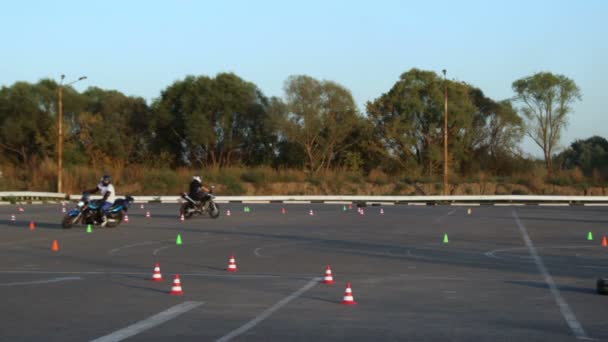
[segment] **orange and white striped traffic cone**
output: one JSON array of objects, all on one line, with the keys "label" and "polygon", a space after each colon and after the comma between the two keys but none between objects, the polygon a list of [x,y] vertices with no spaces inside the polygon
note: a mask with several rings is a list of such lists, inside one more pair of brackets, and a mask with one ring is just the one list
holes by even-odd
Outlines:
[{"label": "orange and white striped traffic cone", "polygon": [[163,281],[162,275],[160,271],[160,268],[159,263],[156,263],[154,269],[153,275],[151,279],[152,281],[159,282]]},{"label": "orange and white striped traffic cone", "polygon": [[178,274],[176,274],[175,277],[170,293],[172,295],[183,295],[180,278]]},{"label": "orange and white striped traffic cone", "polygon": [[332,275],[332,271],[329,265],[328,264],[325,273],[325,275],[323,281],[323,283],[328,284],[334,284],[335,282]]},{"label": "orange and white striped traffic cone", "polygon": [[347,305],[352,305],[356,304],[355,300],[354,299],[352,290],[350,281],[347,285],[343,299],[342,304]]},{"label": "orange and white striped traffic cone", "polygon": [[232,272],[237,272],[237,266],[235,261],[235,257],[232,255],[229,260],[229,264],[227,270],[227,271]]}]

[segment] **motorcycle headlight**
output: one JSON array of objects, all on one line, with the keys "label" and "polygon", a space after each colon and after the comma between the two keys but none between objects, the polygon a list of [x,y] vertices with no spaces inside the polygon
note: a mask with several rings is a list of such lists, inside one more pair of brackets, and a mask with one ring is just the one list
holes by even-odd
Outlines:
[{"label": "motorcycle headlight", "polygon": [[79,201],[77,205],[79,206],[77,207],[81,207],[84,206],[85,203],[83,201]]}]

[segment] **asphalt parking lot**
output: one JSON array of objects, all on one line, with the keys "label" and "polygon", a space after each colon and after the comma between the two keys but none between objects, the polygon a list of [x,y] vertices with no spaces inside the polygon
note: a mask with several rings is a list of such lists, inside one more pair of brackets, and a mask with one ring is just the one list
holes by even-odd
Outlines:
[{"label": "asphalt parking lot", "polygon": [[[201,216],[180,223],[176,204],[133,205],[129,214],[130,222],[113,229],[96,227],[88,234],[82,225],[68,230],[61,229],[61,206],[56,204],[25,205],[20,213],[15,205],[0,206],[0,287],[2,295],[0,340],[11,341],[108,341],[126,339],[133,341],[213,341],[217,340],[272,341],[348,340],[353,341],[571,341],[583,339],[608,340],[608,297],[595,294],[595,279],[608,275],[608,248],[601,247],[601,237],[608,234],[608,209],[593,207],[474,207],[469,215],[466,207],[439,206],[417,207],[400,206],[366,207],[364,215],[340,205],[316,204],[249,204],[251,212],[244,212],[244,204],[221,204],[222,216],[216,220]],[[341,305],[347,282],[351,282],[356,305]],[[175,297],[169,294],[175,274],[179,274],[184,295]],[[332,267],[335,285],[319,283],[327,265]],[[164,282],[150,281],[155,263],[159,262]],[[235,255],[238,272],[226,272],[230,255]],[[51,251],[52,241],[58,240],[59,252]],[[27,228],[32,219],[36,224],[34,231]],[[184,244],[175,244],[178,233]]]}]

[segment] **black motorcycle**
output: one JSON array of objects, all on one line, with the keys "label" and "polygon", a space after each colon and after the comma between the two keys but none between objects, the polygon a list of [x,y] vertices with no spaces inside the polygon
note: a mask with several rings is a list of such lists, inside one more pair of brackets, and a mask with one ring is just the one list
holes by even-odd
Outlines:
[{"label": "black motorcycle", "polygon": [[215,201],[214,186],[212,186],[209,193],[204,194],[201,201],[197,201],[189,197],[187,193],[182,193],[181,198],[185,200],[180,207],[180,215],[187,219],[191,218],[194,215],[203,215],[208,213],[210,217],[215,219],[219,217],[220,213],[219,205]]},{"label": "black motorcycle", "polygon": [[[90,194],[84,193],[77,205],[77,207],[67,212],[62,221],[62,227],[65,229],[69,229],[75,224],[80,223],[84,225],[92,224],[93,225],[98,225],[102,223],[102,217],[101,208],[104,202],[100,200],[96,201],[90,201]],[[120,198],[115,201],[108,211],[107,216],[108,223],[107,221],[106,227],[112,228],[118,226],[122,221],[130,205],[134,200],[132,196],[127,195],[124,199]]]}]

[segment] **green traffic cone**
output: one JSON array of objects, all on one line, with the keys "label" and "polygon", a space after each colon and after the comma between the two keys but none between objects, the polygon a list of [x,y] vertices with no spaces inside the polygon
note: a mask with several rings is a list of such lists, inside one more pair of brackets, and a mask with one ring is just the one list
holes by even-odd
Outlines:
[{"label": "green traffic cone", "polygon": [[176,245],[182,245],[182,238],[180,234],[178,234],[176,240]]},{"label": "green traffic cone", "polygon": [[447,233],[445,235],[444,233],[443,243],[449,243],[449,241]]},{"label": "green traffic cone", "polygon": [[593,235],[591,231],[589,232],[588,233],[587,240],[592,241],[593,239]]},{"label": "green traffic cone", "polygon": [[343,211],[347,211],[347,207],[344,205],[342,209]]},{"label": "green traffic cone", "polygon": [[92,226],[93,225],[89,224],[88,223],[86,232],[88,233],[92,233]]}]

